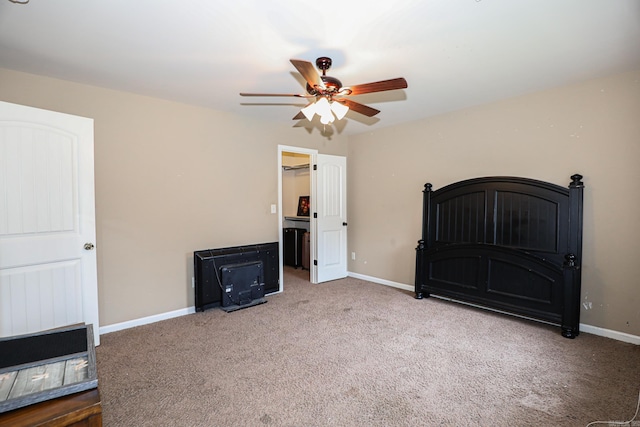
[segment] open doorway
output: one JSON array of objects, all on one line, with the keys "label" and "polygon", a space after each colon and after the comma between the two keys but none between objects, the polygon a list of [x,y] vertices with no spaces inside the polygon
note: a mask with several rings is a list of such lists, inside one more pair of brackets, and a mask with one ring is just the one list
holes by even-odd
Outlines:
[{"label": "open doorway", "polygon": [[317,151],[303,148],[284,146],[278,146],[279,220],[280,282],[280,291],[284,289],[285,271],[292,273],[299,277],[314,283],[314,267],[313,263],[315,246],[315,237],[314,232],[315,224],[313,215],[315,202],[313,164]]},{"label": "open doorway", "polygon": [[[309,268],[309,282],[320,283],[347,277],[347,234],[346,157],[320,154],[315,150],[284,146],[278,146],[278,160],[279,216],[280,292],[284,289],[284,262],[291,245],[284,244],[285,228],[298,228],[297,232],[292,233],[298,237],[296,250],[300,258],[300,268],[307,265],[307,256]],[[309,216],[304,215],[304,200],[308,201]],[[292,179],[285,187],[284,180]]]},{"label": "open doorway", "polygon": [[311,183],[311,157],[305,153],[282,152],[282,209],[283,223],[282,227],[283,263],[285,269],[301,269],[301,273],[296,271],[296,276],[303,277],[310,281],[310,229],[311,211],[310,207]]}]

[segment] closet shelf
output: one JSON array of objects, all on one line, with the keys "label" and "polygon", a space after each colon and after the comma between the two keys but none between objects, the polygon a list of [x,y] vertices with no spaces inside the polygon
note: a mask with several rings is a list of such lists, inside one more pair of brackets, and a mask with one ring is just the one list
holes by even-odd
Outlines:
[{"label": "closet shelf", "polygon": [[284,219],[286,220],[293,221],[310,222],[310,218],[308,217],[290,216],[285,216]]},{"label": "closet shelf", "polygon": [[308,169],[310,168],[310,164],[302,164],[298,165],[284,165],[283,164],[282,169],[286,171],[291,170],[295,170]]}]

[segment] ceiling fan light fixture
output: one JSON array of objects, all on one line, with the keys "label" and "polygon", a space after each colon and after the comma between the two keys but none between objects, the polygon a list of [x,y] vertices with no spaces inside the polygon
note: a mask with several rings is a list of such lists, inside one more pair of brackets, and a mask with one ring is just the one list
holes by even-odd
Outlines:
[{"label": "ceiling fan light fixture", "polygon": [[[318,114],[320,117],[320,122],[325,125],[333,123],[335,119],[332,106],[326,97],[322,97],[314,103],[312,103],[301,109],[301,111],[306,118],[311,122],[315,114]],[[341,111],[339,107],[338,106],[338,111]]]},{"label": "ceiling fan light fixture", "polygon": [[313,117],[316,113],[317,111],[316,104],[312,102],[312,103],[301,109],[301,111],[304,115],[309,121],[312,121]]},{"label": "ceiling fan light fixture", "polygon": [[321,97],[316,103],[316,113],[320,115],[321,116],[327,116],[332,115],[331,110],[331,108],[328,99],[325,97]]},{"label": "ceiling fan light fixture", "polygon": [[334,122],[335,118],[332,112],[331,105],[326,97],[321,97],[316,103],[316,113],[321,116],[320,121],[323,125],[330,124]]},{"label": "ceiling fan light fixture", "polygon": [[344,104],[337,101],[333,101],[331,104],[331,109],[332,111],[335,115],[338,120],[341,120],[346,114],[349,110],[349,107]]},{"label": "ceiling fan light fixture", "polygon": [[334,119],[334,117],[332,113],[330,111],[328,114],[322,115],[321,116],[320,120],[321,124],[325,125],[333,123]]}]

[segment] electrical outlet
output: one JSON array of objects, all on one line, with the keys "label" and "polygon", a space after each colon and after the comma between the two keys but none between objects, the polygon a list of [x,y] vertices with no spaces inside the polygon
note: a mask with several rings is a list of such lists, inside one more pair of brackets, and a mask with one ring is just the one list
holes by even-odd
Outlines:
[{"label": "electrical outlet", "polygon": [[351,258],[352,260],[356,260],[356,253],[354,252],[351,253]]}]

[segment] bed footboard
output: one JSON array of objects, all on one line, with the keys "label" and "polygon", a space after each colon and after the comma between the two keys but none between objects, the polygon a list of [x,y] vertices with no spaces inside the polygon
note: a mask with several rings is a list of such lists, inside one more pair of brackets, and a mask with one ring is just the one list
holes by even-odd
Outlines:
[{"label": "bed footboard", "polygon": [[430,183],[426,184],[424,192],[423,235],[416,250],[415,294],[418,299],[434,295],[482,307],[559,325],[564,337],[573,338],[579,334],[580,266],[582,239],[582,196],[583,186],[580,175],[574,175],[568,189],[539,181],[514,177],[494,177],[473,179],[452,184],[434,192]]}]

